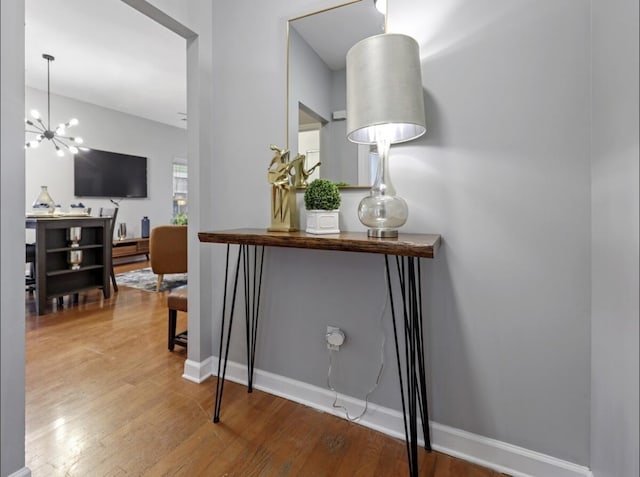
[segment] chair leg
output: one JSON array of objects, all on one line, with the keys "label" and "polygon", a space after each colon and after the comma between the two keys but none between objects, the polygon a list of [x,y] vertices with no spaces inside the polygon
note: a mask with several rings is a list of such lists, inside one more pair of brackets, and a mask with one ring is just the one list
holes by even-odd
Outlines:
[{"label": "chair leg", "polygon": [[160,290],[161,285],[163,280],[163,274],[158,274],[157,279],[156,287],[156,291],[159,292]]},{"label": "chair leg", "polygon": [[35,266],[34,262],[28,262],[29,268],[29,274],[25,276],[25,288],[28,293],[32,295],[35,290]]},{"label": "chair leg", "polygon": [[110,274],[113,288],[115,292],[118,292],[118,288],[115,276],[113,265],[112,265]]},{"label": "chair leg", "polygon": [[173,352],[175,345],[175,341],[177,322],[177,310],[169,309],[168,316],[169,316],[168,331],[168,349]]}]

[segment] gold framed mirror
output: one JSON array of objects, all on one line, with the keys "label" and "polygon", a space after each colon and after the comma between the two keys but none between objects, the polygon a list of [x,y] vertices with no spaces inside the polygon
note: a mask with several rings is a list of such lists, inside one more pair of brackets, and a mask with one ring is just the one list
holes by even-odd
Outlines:
[{"label": "gold framed mirror", "polygon": [[359,40],[385,32],[385,16],[375,9],[374,0],[354,0],[289,19],[287,23],[287,111],[286,118],[287,146],[293,158],[298,153],[306,155],[306,167],[310,168],[318,162],[322,163],[308,181],[320,176],[349,187],[370,188],[375,170],[369,148],[349,142],[346,137],[346,52]]}]

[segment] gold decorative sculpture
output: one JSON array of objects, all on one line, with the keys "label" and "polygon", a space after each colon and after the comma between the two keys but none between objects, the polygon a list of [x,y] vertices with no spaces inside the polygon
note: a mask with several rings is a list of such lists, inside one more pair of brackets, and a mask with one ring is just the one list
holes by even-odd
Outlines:
[{"label": "gold decorative sculpture", "polygon": [[306,187],[308,179],[315,169],[321,165],[321,162],[316,163],[314,166],[307,170],[304,169],[306,156],[301,154],[297,154],[299,155],[291,162],[292,166],[292,170],[289,171],[293,179],[293,187]]},{"label": "gold decorative sculpture", "polygon": [[270,231],[293,231],[297,230],[296,224],[297,220],[296,199],[295,188],[290,185],[290,174],[291,170],[294,166],[293,162],[289,162],[289,150],[285,149],[281,149],[274,145],[270,145],[270,149],[275,152],[268,169],[268,182],[272,185],[271,198],[271,226],[267,229]]}]

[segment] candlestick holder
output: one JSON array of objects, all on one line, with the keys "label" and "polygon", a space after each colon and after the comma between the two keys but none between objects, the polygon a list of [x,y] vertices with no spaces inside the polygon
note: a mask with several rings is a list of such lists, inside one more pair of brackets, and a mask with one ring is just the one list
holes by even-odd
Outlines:
[{"label": "candlestick holder", "polygon": [[82,250],[77,250],[79,243],[81,239],[82,229],[81,227],[70,227],[67,231],[67,240],[70,247],[74,249],[69,251],[67,261],[71,267],[72,270],[76,270],[80,269],[82,263],[83,255]]}]

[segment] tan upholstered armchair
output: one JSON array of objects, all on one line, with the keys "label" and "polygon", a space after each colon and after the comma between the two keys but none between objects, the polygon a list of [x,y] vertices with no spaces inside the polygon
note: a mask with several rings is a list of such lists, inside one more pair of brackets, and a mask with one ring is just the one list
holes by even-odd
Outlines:
[{"label": "tan upholstered armchair", "polygon": [[152,229],[150,237],[150,262],[153,273],[158,275],[156,287],[156,291],[159,291],[163,278],[164,274],[183,273],[187,273],[187,226],[173,225],[156,226]]}]

